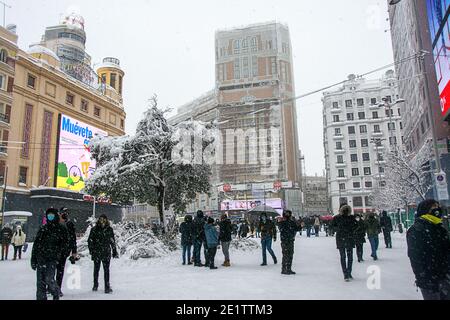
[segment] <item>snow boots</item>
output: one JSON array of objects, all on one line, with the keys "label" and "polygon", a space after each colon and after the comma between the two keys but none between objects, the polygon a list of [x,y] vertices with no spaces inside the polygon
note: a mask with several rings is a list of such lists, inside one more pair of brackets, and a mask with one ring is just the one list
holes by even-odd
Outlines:
[{"label": "snow boots", "polygon": [[223,264],[222,265],[222,266],[227,267],[231,267],[230,260],[225,260]]},{"label": "snow boots", "polygon": [[113,291],[111,287],[109,286],[108,285],[105,289],[105,294],[111,294]]}]

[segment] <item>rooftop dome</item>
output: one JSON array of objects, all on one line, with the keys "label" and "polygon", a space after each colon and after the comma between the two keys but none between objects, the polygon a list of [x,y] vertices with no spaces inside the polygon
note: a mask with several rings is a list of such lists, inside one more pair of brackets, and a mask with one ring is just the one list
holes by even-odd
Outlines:
[{"label": "rooftop dome", "polygon": [[45,54],[52,57],[53,58],[58,61],[60,61],[59,57],[51,50],[47,48],[40,45],[32,45],[27,52],[29,54]]}]

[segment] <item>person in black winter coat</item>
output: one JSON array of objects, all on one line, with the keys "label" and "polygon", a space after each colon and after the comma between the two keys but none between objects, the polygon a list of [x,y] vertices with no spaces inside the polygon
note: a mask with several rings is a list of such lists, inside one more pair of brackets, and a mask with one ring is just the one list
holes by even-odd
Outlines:
[{"label": "person in black winter coat", "polygon": [[62,290],[62,284],[66,262],[68,257],[72,256],[75,260],[77,256],[77,240],[76,235],[75,224],[69,218],[69,212],[67,208],[61,208],[60,213],[60,221],[61,225],[67,229],[68,235],[67,243],[65,245],[65,251],[57,265],[56,281],[60,289],[60,296],[63,296]]},{"label": "person in black winter coat", "polygon": [[47,300],[47,288],[52,295],[54,300],[59,300],[60,293],[60,289],[55,279],[56,268],[58,263],[65,254],[65,246],[61,244],[66,244],[68,240],[68,233],[66,228],[59,223],[58,209],[51,208],[46,211],[46,224],[41,226],[36,236],[32,250],[31,259],[31,268],[37,272],[37,289],[36,296],[37,300]]},{"label": "person in black winter coat", "polygon": [[278,226],[280,231],[280,236],[282,251],[282,274],[287,275],[293,275],[297,274],[292,270],[292,263],[294,251],[294,247],[295,237],[297,232],[299,228],[292,215],[292,211],[286,209],[283,213],[283,219],[279,222]]},{"label": "person in black winter coat", "polygon": [[354,238],[355,232],[357,225],[355,217],[351,215],[352,211],[351,207],[345,204],[341,206],[340,210],[339,215],[333,218],[331,225],[333,229],[336,233],[336,244],[340,254],[342,271],[343,271],[345,281],[349,281],[354,278],[352,276],[353,252],[353,248],[355,247],[355,242]]},{"label": "person in black winter coat", "polygon": [[105,293],[112,293],[112,289],[110,285],[110,269],[109,271],[111,256],[111,252],[113,258],[118,258],[118,255],[116,246],[114,233],[106,215],[101,215],[98,220],[95,226],[91,229],[88,240],[88,246],[90,254],[94,263],[94,282],[93,291],[97,291],[99,286],[98,279],[101,264],[103,264],[105,288]]},{"label": "person in black winter coat", "polygon": [[366,244],[366,240],[365,238],[367,230],[366,229],[366,225],[361,215],[359,214],[355,215],[355,217],[357,224],[355,230],[355,240],[356,250],[358,261],[359,262],[360,262],[364,261],[363,256],[363,246],[365,242]]},{"label": "person in black winter coat", "polygon": [[243,221],[240,226],[239,231],[239,237],[242,238],[247,238],[247,236],[250,230],[248,223],[245,221]]},{"label": "person in black winter coat", "polygon": [[449,258],[450,252],[450,243],[449,234],[442,225],[441,215],[442,211],[437,201],[431,199],[421,202],[417,209],[417,218],[415,222],[407,232],[408,257],[410,258],[411,266],[416,278],[416,284],[421,290],[424,300],[450,300],[450,278],[449,274],[450,262]]},{"label": "person in black winter coat", "polygon": [[191,215],[187,215],[184,217],[184,221],[180,226],[179,231],[181,234],[182,256],[183,261],[182,265],[186,265],[186,260],[188,265],[192,265],[191,258],[191,249],[194,241],[194,237],[193,220]]},{"label": "person in black winter coat", "polygon": [[267,266],[267,250],[272,258],[275,264],[277,264],[277,258],[275,254],[272,249],[272,241],[276,241],[277,237],[277,232],[276,227],[274,222],[268,218],[265,212],[260,215],[259,227],[261,234],[261,239],[262,255],[263,261],[261,266]]},{"label": "person in black winter coat", "polygon": [[219,240],[221,244],[223,255],[224,253],[224,263],[221,265],[225,267],[230,267],[231,265],[230,261],[229,248],[231,243],[232,237],[232,226],[230,218],[229,220],[226,214],[223,214],[219,223]]},{"label": "person in black winter coat", "polygon": [[[199,210],[193,222],[194,242],[194,264],[196,267],[209,266],[208,261],[206,261],[208,256],[207,253],[206,239],[205,235],[204,226],[206,222],[205,217],[203,211]],[[201,252],[202,244],[204,250],[205,264],[201,264]]]},{"label": "person in black winter coat", "polygon": [[381,227],[383,232],[386,248],[391,248],[392,250],[392,242],[391,233],[393,230],[392,221],[390,217],[388,216],[386,211],[383,211],[381,215],[380,222]]},{"label": "person in black winter coat", "polygon": [[13,230],[8,226],[10,225],[5,225],[0,232],[0,241],[2,249],[1,260],[8,260],[9,246],[10,248],[12,238],[13,236]]}]

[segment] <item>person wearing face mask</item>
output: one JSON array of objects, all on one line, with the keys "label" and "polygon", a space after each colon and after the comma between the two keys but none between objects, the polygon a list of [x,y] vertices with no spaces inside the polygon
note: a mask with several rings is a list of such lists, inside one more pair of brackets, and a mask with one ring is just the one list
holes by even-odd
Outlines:
[{"label": "person wearing face mask", "polygon": [[292,212],[289,210],[284,210],[283,215],[283,219],[279,223],[280,237],[281,241],[282,253],[282,274],[287,275],[293,275],[297,274],[292,270],[292,264],[294,251],[294,247],[295,237],[299,229],[297,225],[292,216]]},{"label": "person wearing face mask", "polygon": [[13,260],[17,260],[17,254],[20,261],[22,257],[22,249],[25,244],[26,240],[26,235],[22,230],[22,226],[18,225],[12,239],[12,243],[14,247],[14,256]]},{"label": "person wearing face mask", "polygon": [[424,300],[450,300],[450,277],[449,273],[450,263],[449,257],[450,253],[450,241],[449,234],[442,225],[442,210],[438,202],[432,199],[428,199],[420,203],[417,209],[417,214],[415,222],[407,232],[408,257],[409,257],[412,269],[415,275],[417,287],[421,290]]},{"label": "person wearing face mask", "polygon": [[40,227],[35,239],[31,256],[31,268],[36,271],[37,279],[37,289],[36,296],[37,300],[47,300],[47,287],[53,298],[53,300],[59,300],[60,296],[60,289],[55,279],[56,270],[58,262],[65,253],[65,247],[61,245],[67,243],[68,239],[68,232],[59,222],[58,209],[51,208],[46,211],[46,224]]},{"label": "person wearing face mask", "polygon": [[107,216],[103,214],[99,218],[95,226],[91,230],[88,240],[88,248],[94,263],[94,283],[93,290],[94,292],[98,290],[99,283],[98,281],[100,266],[103,264],[105,288],[105,293],[108,294],[112,293],[113,291],[110,285],[110,269],[109,271],[111,256],[111,252],[113,258],[118,258],[118,255],[115,240],[114,232],[108,220]]},{"label": "person wearing face mask", "polygon": [[266,251],[268,251],[271,256],[273,260],[274,264],[277,264],[277,258],[275,254],[272,249],[272,241],[276,241],[277,237],[277,232],[275,224],[269,219],[267,217],[266,213],[262,213],[260,217],[259,228],[261,237],[261,241],[262,251],[263,262],[260,266],[267,266],[267,256]]},{"label": "person wearing face mask", "polygon": [[69,218],[69,210],[64,207],[60,209],[60,224],[66,229],[68,233],[68,237],[67,242],[63,245],[65,249],[63,255],[58,263],[57,267],[56,280],[58,285],[60,289],[60,296],[63,297],[62,288],[62,284],[66,262],[68,257],[72,255],[72,259],[77,259],[77,241],[76,234],[75,225]]},{"label": "person wearing face mask", "polygon": [[357,223],[355,230],[355,240],[356,250],[358,261],[359,263],[364,261],[363,256],[363,247],[364,243],[366,243],[365,237],[367,230],[366,231],[366,226],[362,217],[360,214],[355,214],[355,219]]}]

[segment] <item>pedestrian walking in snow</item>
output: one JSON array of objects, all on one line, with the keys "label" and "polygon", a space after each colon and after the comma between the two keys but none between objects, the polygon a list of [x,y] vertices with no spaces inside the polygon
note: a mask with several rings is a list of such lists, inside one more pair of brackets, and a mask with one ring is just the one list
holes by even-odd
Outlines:
[{"label": "pedestrian walking in snow", "polygon": [[106,215],[102,214],[99,218],[95,226],[91,229],[88,240],[88,246],[90,254],[94,263],[94,271],[93,275],[94,279],[93,291],[97,291],[99,286],[98,278],[99,276],[100,266],[103,265],[105,289],[105,293],[108,294],[113,292],[110,283],[110,267],[111,255],[114,259],[118,257],[114,233],[112,228]]},{"label": "pedestrian walking in snow", "polygon": [[354,236],[357,224],[355,218],[352,214],[352,208],[346,204],[343,204],[340,209],[339,214],[332,219],[331,226],[336,234],[336,244],[340,254],[341,264],[342,269],[344,276],[344,280],[348,282],[352,279],[353,250],[355,247],[355,243]]},{"label": "pedestrian walking in snow", "polygon": [[375,261],[378,260],[377,249],[378,251],[379,243],[379,235],[381,232],[381,228],[380,223],[377,218],[375,213],[370,213],[367,218],[365,222],[366,224],[367,235],[371,246],[371,252],[372,250],[371,256]]},{"label": "pedestrian walking in snow", "polygon": [[248,223],[244,220],[241,224],[240,226],[239,233],[240,238],[247,238],[247,236],[250,230],[249,227]]},{"label": "pedestrian walking in snow", "polygon": [[311,233],[313,225],[312,217],[306,217],[305,220],[305,224],[307,236],[309,238],[311,237]]},{"label": "pedestrian walking in snow", "polygon": [[59,288],[55,278],[56,270],[58,262],[65,253],[65,248],[62,244],[68,243],[68,234],[67,229],[62,226],[59,222],[58,209],[51,208],[46,211],[46,224],[40,227],[35,239],[31,256],[31,268],[36,271],[37,281],[36,285],[37,287],[36,296],[37,300],[47,300],[47,289],[51,294],[54,300],[59,300],[60,296],[60,288]]},{"label": "pedestrian walking in snow", "polygon": [[391,218],[388,216],[386,211],[383,211],[381,215],[380,222],[381,227],[383,232],[386,248],[392,248],[392,243],[391,232],[393,231],[393,227]]},{"label": "pedestrian walking in snow", "polygon": [[321,224],[320,220],[318,216],[317,215],[314,222],[315,236],[318,237],[319,237],[319,235]]},{"label": "pedestrian walking in snow", "polygon": [[238,234],[239,227],[236,221],[235,220],[232,224],[232,234],[234,238],[237,238]]},{"label": "pedestrian walking in snow", "polygon": [[194,229],[193,220],[191,215],[186,215],[184,218],[184,222],[182,222],[179,228],[179,232],[181,233],[182,257],[182,264],[184,265],[189,264],[187,265],[192,265],[191,258],[191,249],[193,245],[194,239]]},{"label": "pedestrian walking in snow", "polygon": [[219,229],[220,227],[219,236],[219,240],[221,244],[222,250],[224,257],[224,262],[221,266],[227,267],[231,267],[229,249],[231,243],[232,237],[232,225],[226,214],[223,214],[219,223]]},{"label": "pedestrian walking in snow", "polygon": [[363,256],[363,246],[365,242],[366,244],[366,238],[365,240],[367,230],[366,225],[360,214],[355,214],[355,219],[357,223],[355,230],[355,240],[356,250],[358,261],[359,263],[364,261]]},{"label": "pedestrian walking in snow", "polygon": [[437,201],[431,199],[421,202],[417,209],[417,218],[414,224],[407,232],[408,255],[416,280],[416,284],[420,289],[423,296],[424,300],[450,300],[450,277],[449,273],[450,267],[449,255],[450,249],[450,241],[448,232],[443,228],[441,219],[442,209]]},{"label": "pedestrian walking in snow", "polygon": [[[200,267],[207,265],[207,247],[205,246],[206,242],[205,231],[204,232],[205,219],[203,211],[199,210],[193,222],[194,238],[194,264],[196,267]],[[203,244],[205,260],[205,265],[201,264],[201,250]]]},{"label": "pedestrian walking in snow", "polygon": [[292,270],[292,264],[294,251],[294,247],[295,237],[298,230],[298,227],[296,223],[293,219],[292,212],[289,210],[284,210],[283,214],[283,218],[278,224],[280,232],[281,245],[282,249],[282,274],[287,275],[293,275],[297,274]]},{"label": "pedestrian walking in snow", "polygon": [[62,289],[62,285],[64,274],[66,262],[68,257],[71,256],[74,261],[78,259],[77,248],[77,244],[76,231],[74,222],[69,219],[69,210],[63,206],[60,211],[60,224],[67,230],[68,234],[67,242],[61,245],[65,247],[64,253],[61,257],[60,261],[58,261],[57,268],[56,279],[58,286],[60,289],[60,296],[63,297]]},{"label": "pedestrian walking in snow", "polygon": [[26,242],[26,235],[22,230],[22,226],[18,225],[15,232],[14,233],[12,239],[12,244],[14,248],[14,255],[13,260],[16,260],[18,255],[19,260],[21,260],[22,253],[22,249]]},{"label": "pedestrian walking in snow", "polygon": [[259,228],[261,231],[261,237],[262,255],[263,261],[261,266],[267,266],[267,250],[271,256],[273,260],[274,264],[277,264],[277,258],[272,248],[272,241],[276,242],[277,236],[277,232],[275,224],[271,219],[268,219],[266,213],[262,213],[260,217]]},{"label": "pedestrian walking in snow", "polygon": [[13,236],[13,231],[9,225],[10,224],[6,224],[2,229],[0,232],[0,241],[2,249],[1,260],[8,260],[9,246],[10,248],[12,238]]},{"label": "pedestrian walking in snow", "polygon": [[218,269],[215,265],[215,256],[217,251],[217,247],[219,244],[219,235],[217,230],[215,226],[214,225],[214,219],[210,217],[209,217],[206,224],[204,225],[206,241],[207,246],[208,250],[207,254],[208,256],[207,260],[209,264],[210,265],[208,265],[211,270]]}]

